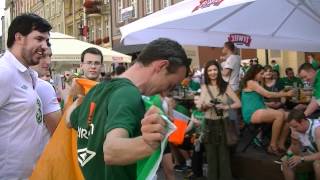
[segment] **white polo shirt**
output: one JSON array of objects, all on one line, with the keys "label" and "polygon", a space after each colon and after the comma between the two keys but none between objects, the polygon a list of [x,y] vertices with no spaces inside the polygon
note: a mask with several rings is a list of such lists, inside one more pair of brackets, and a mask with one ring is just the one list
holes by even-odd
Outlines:
[{"label": "white polo shirt", "polygon": [[0,59],[0,141],[0,179],[27,179],[31,174],[34,166],[41,152],[41,143],[42,139],[41,134],[44,127],[42,113],[41,102],[34,88],[35,88],[37,80],[37,75],[34,71],[20,63],[11,52],[7,51]]}]

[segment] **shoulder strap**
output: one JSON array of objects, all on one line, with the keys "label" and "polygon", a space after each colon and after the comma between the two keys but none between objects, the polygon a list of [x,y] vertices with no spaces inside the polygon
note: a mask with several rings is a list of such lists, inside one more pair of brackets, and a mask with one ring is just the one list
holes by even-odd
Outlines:
[{"label": "shoulder strap", "polygon": [[214,99],[214,97],[210,89],[209,88],[209,87],[206,83],[206,87],[209,95],[212,100]]},{"label": "shoulder strap", "polygon": [[308,134],[308,138],[312,146],[312,150],[310,149],[312,152],[317,152],[318,151],[315,141],[314,143],[314,139],[312,135],[314,122],[315,120],[309,120],[309,123],[311,121],[310,130]]}]

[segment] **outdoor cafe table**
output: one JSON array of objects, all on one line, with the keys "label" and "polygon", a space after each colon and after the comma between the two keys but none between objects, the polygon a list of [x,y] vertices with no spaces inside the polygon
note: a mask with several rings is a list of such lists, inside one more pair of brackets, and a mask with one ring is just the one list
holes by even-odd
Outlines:
[{"label": "outdoor cafe table", "polygon": [[182,105],[188,109],[191,110],[194,105],[194,96],[173,96],[173,99],[177,101],[177,103],[181,104]]}]

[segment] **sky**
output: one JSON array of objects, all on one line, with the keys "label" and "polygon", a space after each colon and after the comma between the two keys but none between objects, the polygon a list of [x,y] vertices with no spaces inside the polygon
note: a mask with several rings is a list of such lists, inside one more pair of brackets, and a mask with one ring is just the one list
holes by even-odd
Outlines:
[{"label": "sky", "polygon": [[[5,0],[0,0],[0,18],[3,16],[4,16],[4,10],[5,4]],[[2,35],[2,23],[0,19],[0,35],[1,37]]]}]

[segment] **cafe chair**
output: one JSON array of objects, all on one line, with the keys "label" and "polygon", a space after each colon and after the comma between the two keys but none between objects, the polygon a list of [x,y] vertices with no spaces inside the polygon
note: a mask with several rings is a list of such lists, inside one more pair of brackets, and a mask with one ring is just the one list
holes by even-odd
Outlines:
[{"label": "cafe chair", "polygon": [[[247,149],[251,146],[255,145],[260,147],[266,152],[267,152],[268,142],[266,142],[266,134],[271,131],[271,125],[269,124],[263,123],[261,124],[246,124],[241,131],[242,140],[243,138],[244,140],[244,146],[241,152],[245,153]],[[257,137],[259,133],[262,133],[262,137],[261,138],[257,138]],[[247,137],[244,137],[245,136]]]}]

